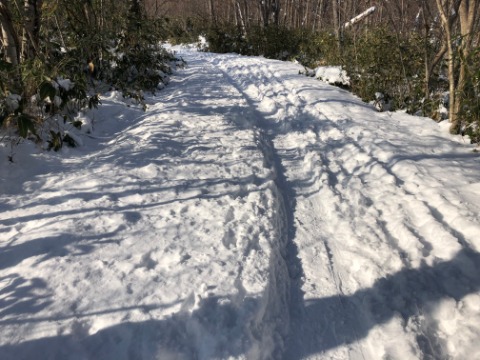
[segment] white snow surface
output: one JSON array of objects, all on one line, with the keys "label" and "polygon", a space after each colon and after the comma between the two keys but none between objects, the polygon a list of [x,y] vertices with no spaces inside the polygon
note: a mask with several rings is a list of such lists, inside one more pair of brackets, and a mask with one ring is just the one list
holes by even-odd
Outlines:
[{"label": "white snow surface", "polygon": [[380,113],[347,92],[299,74],[300,65],[254,57],[209,54],[181,47],[176,50],[188,63],[158,95],[147,97],[148,111],[126,106],[121,96],[115,92],[104,94],[100,108],[80,116],[89,132],[81,134],[82,146],[57,153],[41,151],[27,141],[14,148],[13,164],[7,160],[13,151],[3,142],[0,153],[0,359],[400,359],[480,359],[480,157],[464,139],[449,135],[445,125],[403,113]]},{"label": "white snow surface", "polygon": [[350,79],[345,70],[340,66],[320,66],[315,69],[315,78],[316,78],[330,84],[335,85],[343,85],[347,86],[350,85]]}]

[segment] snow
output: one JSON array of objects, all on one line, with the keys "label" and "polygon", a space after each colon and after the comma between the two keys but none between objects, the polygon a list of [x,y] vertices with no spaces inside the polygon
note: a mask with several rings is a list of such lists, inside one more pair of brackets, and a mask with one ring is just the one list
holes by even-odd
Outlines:
[{"label": "snow", "polygon": [[58,79],[53,83],[58,84],[58,86],[66,91],[67,91],[71,90],[74,86],[74,83],[69,79]]},{"label": "snow", "polygon": [[347,92],[299,74],[299,65],[260,58],[202,53],[190,47],[175,49],[189,65],[172,77],[170,85],[155,96],[146,96],[147,112],[126,102],[119,93],[111,92],[101,96],[102,105],[79,116],[84,125],[78,136],[83,146],[54,153],[41,151],[27,141],[11,149],[4,140],[0,153],[0,359],[364,359],[479,359],[480,311],[480,157],[463,138],[450,136],[444,124],[402,113],[379,112]]},{"label": "snow", "polygon": [[340,66],[320,66],[315,69],[315,78],[323,81],[329,84],[336,85],[350,86],[350,79],[348,76],[346,71]]},{"label": "snow", "polygon": [[19,105],[21,100],[21,96],[17,94],[9,94],[5,99],[5,106],[7,111],[9,112],[13,112],[18,109],[20,105]]}]

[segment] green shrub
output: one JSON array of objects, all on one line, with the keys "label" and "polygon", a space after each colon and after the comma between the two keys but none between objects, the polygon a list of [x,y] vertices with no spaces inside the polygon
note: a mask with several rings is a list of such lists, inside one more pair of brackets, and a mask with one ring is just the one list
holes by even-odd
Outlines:
[{"label": "green shrub", "polygon": [[204,23],[200,20],[195,18],[177,19],[165,18],[158,21],[161,23],[162,31],[166,40],[173,44],[187,44],[196,43],[200,35],[204,34],[206,29]]},{"label": "green shrub", "polygon": [[219,24],[206,30],[205,35],[208,45],[207,51],[218,53],[226,53],[233,52],[245,55],[249,55],[253,52],[249,47],[248,40],[237,26],[230,24]]},{"label": "green shrub", "polygon": [[412,111],[420,105],[417,101],[423,97],[423,84],[424,78],[422,62],[421,39],[414,36],[400,36],[386,28],[377,28],[369,30],[354,37],[349,35],[344,39],[342,56],[345,67],[351,79],[352,90],[362,98],[367,101],[375,100],[375,93],[382,93],[384,97],[392,100],[393,109],[403,108]]},{"label": "green shrub", "polygon": [[316,33],[306,32],[302,34],[301,40],[299,47],[299,54],[297,57],[303,65],[313,68],[323,65],[342,65],[344,62],[339,53],[339,43],[333,33],[324,31]]},{"label": "green shrub", "polygon": [[239,54],[248,55],[261,55],[267,58],[286,60],[301,57],[301,53],[302,43],[307,43],[306,39],[309,33],[304,31],[293,29],[289,29],[285,27],[272,25],[267,27],[257,26],[253,26],[249,28],[246,34],[237,26],[229,24],[221,24],[207,30],[205,34],[208,44],[208,51],[220,53],[234,52]]},{"label": "green shrub", "polygon": [[[139,1],[132,1],[130,8],[124,4],[112,7],[112,15],[97,23],[94,18],[77,16],[87,8],[90,13],[94,13],[99,5],[95,2],[82,3],[72,2],[70,8],[50,3],[43,9],[41,32],[41,41],[36,50],[35,55],[22,60],[20,65],[14,66],[4,61],[0,52],[0,126],[8,131],[9,137],[14,133],[23,138],[31,137],[38,141],[46,141],[50,149],[57,150],[65,144],[72,146],[76,143],[71,136],[63,132],[64,125],[78,127],[82,125],[74,120],[75,116],[80,109],[96,107],[99,103],[99,95],[96,88],[99,82],[108,84],[109,88],[121,89],[125,96],[133,97],[143,103],[143,90],[155,91],[168,82],[168,75],[171,71],[170,62],[175,58],[161,47],[160,40],[166,39],[162,21],[145,19]],[[95,66],[95,72],[91,75],[87,65],[90,60]],[[65,19],[61,23],[57,23],[57,18]],[[19,21],[19,31],[23,30]]]}]

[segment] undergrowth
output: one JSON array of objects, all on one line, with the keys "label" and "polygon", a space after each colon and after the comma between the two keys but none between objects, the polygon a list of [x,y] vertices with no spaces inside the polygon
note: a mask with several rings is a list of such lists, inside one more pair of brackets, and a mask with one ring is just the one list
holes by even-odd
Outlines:
[{"label": "undergrowth", "polygon": [[[35,55],[24,58],[18,66],[6,61],[3,53],[0,52],[0,142],[18,143],[19,139],[28,139],[36,142],[46,149],[57,151],[64,146],[76,146],[77,142],[66,129],[79,128],[83,124],[74,119],[81,109],[96,108],[100,103],[100,91],[112,89],[121,91],[126,98],[131,98],[146,109],[143,95],[145,91],[155,92],[167,85],[172,69],[172,64],[180,62],[161,46],[163,30],[161,22],[147,19],[142,15],[141,10],[132,5],[131,9],[123,9],[127,17],[121,17],[119,12],[104,20],[101,32],[97,23],[92,23],[92,19],[81,19],[72,11],[54,7],[42,17],[43,23],[41,37],[49,41],[41,41],[37,47]],[[55,17],[62,15],[65,21],[59,25]],[[16,32],[21,33],[22,29],[19,25]]]}]

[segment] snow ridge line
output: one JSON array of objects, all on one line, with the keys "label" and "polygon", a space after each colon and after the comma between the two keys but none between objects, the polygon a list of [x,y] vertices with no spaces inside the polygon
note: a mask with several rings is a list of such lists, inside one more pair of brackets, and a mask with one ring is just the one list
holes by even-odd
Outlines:
[{"label": "snow ridge line", "polygon": [[[234,78],[220,67],[218,67],[226,79],[241,95],[249,107],[254,118],[251,126],[254,131],[256,144],[264,159],[264,166],[272,170],[273,174],[273,184],[271,188],[276,202],[277,221],[276,228],[279,236],[275,239],[271,239],[271,247],[272,253],[270,263],[270,270],[268,286],[265,296],[265,311],[260,322],[256,324],[257,330],[252,333],[258,333],[262,348],[270,350],[262,352],[262,359],[282,359],[286,344],[286,339],[290,332],[290,318],[292,286],[292,278],[300,279],[302,272],[293,238],[295,234],[294,221],[295,197],[291,188],[288,184],[285,175],[285,171],[268,130],[268,126],[264,117],[257,107],[254,100],[242,90]],[[294,268],[296,275],[291,276]],[[273,341],[273,344],[264,343]]]},{"label": "snow ridge line", "polygon": [[[365,150],[360,143],[345,132],[342,127],[337,124],[333,121],[317,107],[312,110],[317,113],[343,134],[346,139],[357,148],[362,151],[372,160],[374,164],[378,164],[384,170],[393,178],[395,186],[402,194],[418,203],[421,203],[427,214],[435,221],[442,226],[446,233],[450,234],[455,238],[460,245],[470,253],[475,251],[472,246],[460,230],[454,227],[442,218],[445,218],[438,209],[429,204],[407,189],[403,180],[399,178],[397,174],[384,162],[379,159],[369,151]],[[389,231],[385,222],[380,222],[380,225],[391,246],[398,252],[400,258],[405,266],[409,266],[409,257],[407,253]],[[424,238],[416,231],[414,227],[406,225],[419,241],[427,249],[426,252],[430,253],[433,246],[431,242]],[[352,117],[346,116],[345,121],[352,121]],[[345,114],[348,111],[345,107]],[[322,159],[326,157],[322,156]]]},{"label": "snow ridge line", "polygon": [[266,295],[267,311],[264,316],[264,320],[268,324],[274,324],[273,329],[276,333],[275,346],[272,350],[271,359],[280,359],[285,349],[285,339],[289,333],[290,325],[290,318],[291,288],[290,273],[288,263],[288,252],[287,248],[292,239],[291,235],[292,231],[293,218],[292,213],[291,200],[286,193],[284,171],[272,142],[260,128],[257,132],[258,147],[266,160],[266,164],[274,173],[272,190],[277,204],[277,222],[276,226],[278,233],[278,239],[271,239],[271,244],[272,254],[270,262],[270,269],[268,291]]}]

